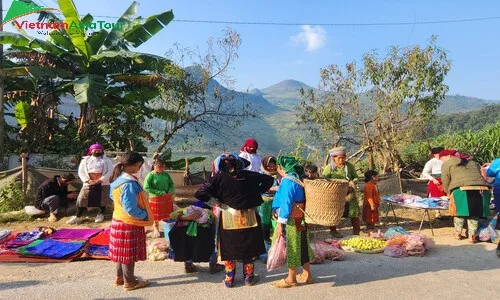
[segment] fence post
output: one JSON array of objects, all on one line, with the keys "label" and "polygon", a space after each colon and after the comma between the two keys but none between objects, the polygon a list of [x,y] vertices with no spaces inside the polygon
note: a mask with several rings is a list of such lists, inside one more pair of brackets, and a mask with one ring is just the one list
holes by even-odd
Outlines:
[{"label": "fence post", "polygon": [[21,153],[21,157],[22,177],[22,181],[23,201],[26,202],[27,189],[28,181],[28,169],[27,160],[28,154],[26,153]]}]

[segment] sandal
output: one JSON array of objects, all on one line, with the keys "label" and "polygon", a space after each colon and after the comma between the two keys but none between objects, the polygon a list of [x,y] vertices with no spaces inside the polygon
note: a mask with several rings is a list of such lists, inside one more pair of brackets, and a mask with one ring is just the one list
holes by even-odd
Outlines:
[{"label": "sandal", "polygon": [[123,276],[119,277],[115,277],[117,278],[114,280],[114,286],[119,286],[124,285],[124,280]]},{"label": "sandal", "polygon": [[281,280],[276,281],[271,284],[272,287],[279,288],[289,288],[296,287],[297,285],[297,283],[290,283],[292,284],[287,283],[285,279],[281,279]]},{"label": "sandal", "polygon": [[185,273],[189,274],[190,273],[194,273],[198,272],[198,268],[194,265],[191,263],[185,265]]},{"label": "sandal", "polygon": [[212,264],[209,266],[209,270],[211,274],[215,274],[221,271],[225,270],[225,266],[221,264]]},{"label": "sandal", "polygon": [[260,279],[260,276],[258,274],[254,274],[253,279],[249,281],[245,281],[245,286],[252,286],[257,283]]},{"label": "sandal", "polygon": [[455,233],[455,239],[460,240],[466,239],[467,238],[463,235],[458,233]]},{"label": "sandal", "polygon": [[150,281],[146,280],[138,280],[137,284],[136,284],[132,286],[128,286],[124,285],[124,289],[125,291],[129,291],[146,287],[150,285]]},{"label": "sandal", "polygon": [[302,284],[311,284],[313,283],[313,279],[310,275],[308,278],[303,278],[303,276],[301,276],[305,273],[301,273],[296,276],[297,282],[297,283]]}]

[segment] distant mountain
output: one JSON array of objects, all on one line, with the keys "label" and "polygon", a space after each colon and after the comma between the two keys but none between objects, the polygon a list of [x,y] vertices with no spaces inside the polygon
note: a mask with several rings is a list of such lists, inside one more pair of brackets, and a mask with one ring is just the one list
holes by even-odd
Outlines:
[{"label": "distant mountain", "polygon": [[274,105],[278,106],[285,109],[292,110],[298,105],[301,100],[300,90],[302,89],[307,90],[312,88],[304,83],[294,80],[288,79],[290,80],[285,80],[279,83],[260,90],[268,101]]},{"label": "distant mountain", "polygon": [[480,109],[490,104],[500,103],[500,101],[488,100],[471,97],[460,95],[447,95],[437,111],[439,115],[440,114],[450,114],[460,112],[466,112],[474,110]]}]

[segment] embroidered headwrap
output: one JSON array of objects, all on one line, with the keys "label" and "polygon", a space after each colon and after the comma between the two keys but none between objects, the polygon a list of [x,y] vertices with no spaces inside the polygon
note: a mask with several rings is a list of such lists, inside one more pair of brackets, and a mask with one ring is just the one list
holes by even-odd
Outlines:
[{"label": "embroidered headwrap", "polygon": [[344,156],[346,153],[346,148],[341,146],[342,147],[335,147],[329,150],[329,154],[333,157],[343,154]]},{"label": "embroidered headwrap", "polygon": [[451,156],[449,155],[463,159],[470,160],[471,158],[470,156],[466,154],[462,154],[457,151],[453,149],[446,149],[439,152],[439,158],[446,156]]},{"label": "embroidered headwrap", "polygon": [[277,165],[281,166],[286,173],[296,173],[299,177],[303,177],[304,175],[304,167],[292,156],[278,156],[277,161]]},{"label": "embroidered headwrap", "polygon": [[[255,139],[251,138],[250,138],[246,140],[244,144],[240,150],[245,152],[252,153],[252,154],[257,152],[258,147],[258,143]],[[254,148],[253,150],[249,150],[248,148]]]},{"label": "embroidered headwrap", "polygon": [[104,147],[101,145],[97,143],[94,144],[89,147],[87,155],[91,155],[92,154],[92,150],[94,150],[98,149],[103,151],[104,153]]}]

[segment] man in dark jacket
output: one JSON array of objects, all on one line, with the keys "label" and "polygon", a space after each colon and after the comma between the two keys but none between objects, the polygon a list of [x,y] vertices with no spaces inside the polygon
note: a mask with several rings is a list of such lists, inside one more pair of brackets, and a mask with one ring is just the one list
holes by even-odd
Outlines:
[{"label": "man in dark jacket", "polygon": [[58,208],[63,206],[64,208],[67,204],[68,200],[68,185],[72,183],[75,179],[75,175],[68,173],[61,176],[57,175],[52,178],[48,179],[39,186],[36,193],[35,205],[38,209],[46,211],[50,213],[48,220],[51,222],[56,222],[57,218]]}]

